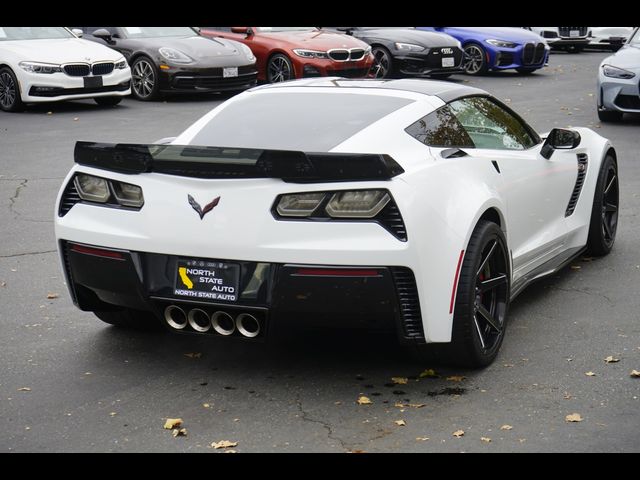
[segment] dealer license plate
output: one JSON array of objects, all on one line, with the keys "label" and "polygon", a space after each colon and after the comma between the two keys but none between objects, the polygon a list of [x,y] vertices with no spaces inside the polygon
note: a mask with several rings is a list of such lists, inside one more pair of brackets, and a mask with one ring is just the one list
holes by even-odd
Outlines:
[{"label": "dealer license plate", "polygon": [[453,57],[443,57],[442,60],[442,67],[454,67],[455,65],[455,58]]},{"label": "dealer license plate", "polygon": [[236,302],[238,298],[240,264],[193,260],[178,260],[175,281],[174,295],[180,297],[200,300]]},{"label": "dealer license plate", "polygon": [[90,76],[86,77],[82,77],[84,78],[84,88],[98,88],[103,86],[103,80],[102,76]]},{"label": "dealer license plate", "polygon": [[579,37],[580,35],[580,34],[579,30],[570,30],[569,35],[571,37]]},{"label": "dealer license plate", "polygon": [[238,76],[238,68],[236,67],[224,67],[223,70],[223,78],[239,77]]}]

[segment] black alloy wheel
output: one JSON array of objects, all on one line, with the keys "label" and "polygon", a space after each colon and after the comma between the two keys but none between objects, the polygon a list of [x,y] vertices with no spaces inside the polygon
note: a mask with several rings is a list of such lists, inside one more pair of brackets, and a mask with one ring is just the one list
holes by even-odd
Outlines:
[{"label": "black alloy wheel", "polygon": [[617,164],[613,156],[609,153],[605,158],[601,166],[596,186],[593,203],[587,245],[587,250],[589,254],[600,256],[608,254],[611,250],[615,241],[618,226],[619,204],[619,186]]},{"label": "black alloy wheel", "polygon": [[135,98],[142,101],[150,101],[156,99],[159,94],[158,72],[152,60],[145,56],[137,58],[131,66],[132,78],[132,93]]},{"label": "black alloy wheel", "polygon": [[278,83],[294,79],[295,78],[294,69],[290,59],[285,54],[274,54],[269,60],[267,67],[267,79],[268,83]]},{"label": "black alloy wheel", "polygon": [[372,49],[372,53],[374,57],[374,60],[370,71],[373,78],[380,79],[384,79],[391,78],[393,71],[393,60],[390,52],[385,47],[377,46]]},{"label": "black alloy wheel", "polygon": [[16,112],[24,109],[24,104],[21,99],[20,92],[17,80],[10,68],[6,67],[1,69],[0,70],[0,109],[9,112]]},{"label": "black alloy wheel", "polygon": [[464,46],[464,68],[467,74],[472,75],[477,75],[486,73],[488,69],[487,64],[485,51],[482,47],[474,43]]}]

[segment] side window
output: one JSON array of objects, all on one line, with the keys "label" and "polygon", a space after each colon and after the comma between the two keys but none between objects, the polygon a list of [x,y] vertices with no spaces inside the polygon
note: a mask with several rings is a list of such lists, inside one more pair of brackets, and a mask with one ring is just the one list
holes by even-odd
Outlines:
[{"label": "side window", "polygon": [[445,106],[429,114],[408,127],[404,130],[410,135],[419,141],[429,146],[440,147],[458,147],[475,148],[474,142],[449,106]]},{"label": "side window", "polygon": [[489,99],[485,97],[467,97],[450,103],[449,106],[459,121],[472,139],[477,148],[521,150],[533,147],[537,142],[523,123],[511,113]]}]

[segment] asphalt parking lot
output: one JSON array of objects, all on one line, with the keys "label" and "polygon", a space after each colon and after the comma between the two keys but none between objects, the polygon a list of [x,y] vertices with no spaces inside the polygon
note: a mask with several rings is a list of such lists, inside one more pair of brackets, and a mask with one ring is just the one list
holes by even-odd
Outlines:
[{"label": "asphalt parking lot", "polygon": [[[531,287],[512,304],[509,329],[499,358],[489,369],[473,371],[417,364],[407,359],[393,340],[374,335],[312,334],[267,345],[158,333],[129,332],[110,327],[72,306],[54,248],[53,221],[55,196],[72,163],[75,140],[146,143],[179,133],[226,97],[174,97],[165,102],[143,103],[128,99],[116,108],[98,107],[91,101],[36,106],[21,114],[0,114],[0,406],[0,451],[138,451],[217,452],[209,444],[224,440],[237,443],[236,452],[425,452],[640,451],[640,379],[630,377],[631,369],[640,370],[640,218],[640,160],[638,152],[640,117],[629,117],[621,124],[599,124],[595,109],[596,71],[605,53],[588,52],[581,54],[553,53],[549,67],[529,77],[507,72],[478,78],[455,76],[453,80],[488,90],[512,106],[540,132],[559,126],[586,126],[611,139],[618,150],[621,196],[620,226],[614,251],[604,259],[579,259],[558,274]],[[176,437],[162,427],[167,417],[183,419],[188,436]],[[566,423],[565,415],[579,412],[582,422]],[[420,377],[420,372],[433,367],[437,378]],[[364,394],[373,404],[361,406],[355,401]],[[393,384],[391,377],[406,377],[407,384]],[[603,361],[609,355],[620,360],[614,364]]]}]

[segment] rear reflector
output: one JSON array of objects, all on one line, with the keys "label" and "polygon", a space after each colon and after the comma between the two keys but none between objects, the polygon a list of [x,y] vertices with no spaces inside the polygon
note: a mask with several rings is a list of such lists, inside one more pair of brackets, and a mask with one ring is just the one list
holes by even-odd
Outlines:
[{"label": "rear reflector", "polygon": [[375,269],[336,269],[314,268],[299,268],[294,275],[305,276],[333,276],[356,277],[368,277],[379,276],[380,272]]},{"label": "rear reflector", "polygon": [[456,270],[451,296],[450,303],[450,309],[449,314],[453,313],[454,306],[454,302],[458,283],[460,270],[464,256],[464,249],[460,253],[457,265]]},{"label": "rear reflector", "polygon": [[96,256],[106,258],[120,260],[125,260],[124,256],[121,252],[96,248],[89,247],[82,245],[70,243],[70,251],[77,253]]}]

